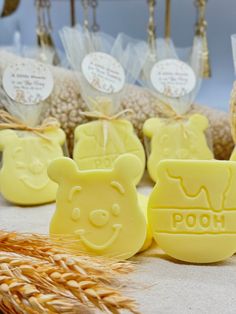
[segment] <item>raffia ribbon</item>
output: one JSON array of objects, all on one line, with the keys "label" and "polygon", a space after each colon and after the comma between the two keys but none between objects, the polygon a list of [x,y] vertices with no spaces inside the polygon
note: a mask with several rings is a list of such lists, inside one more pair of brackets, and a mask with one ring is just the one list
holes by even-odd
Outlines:
[{"label": "raffia ribbon", "polygon": [[110,116],[98,111],[90,111],[92,112],[86,111],[80,111],[79,113],[84,116],[90,118],[101,120],[103,120],[103,137],[104,139],[103,144],[103,149],[105,154],[105,152],[108,140],[108,131],[109,125],[107,122],[113,121],[118,119],[123,116],[129,113],[133,113],[133,110],[131,109],[124,109],[126,110],[119,111],[119,112],[115,114]]},{"label": "raffia ribbon", "polygon": [[115,114],[110,116],[98,111],[90,111],[92,112],[86,111],[80,111],[79,114],[89,118],[91,118],[105,120],[110,121],[118,119],[123,116],[129,113],[134,113],[132,109],[124,109],[126,110],[119,111],[119,112]]},{"label": "raffia ribbon", "polygon": [[60,124],[56,118],[50,117],[44,120],[41,125],[35,127],[31,127],[27,125],[17,118],[13,116],[7,112],[3,110],[0,110],[0,130],[9,129],[20,131],[27,131],[32,132],[37,135],[45,139],[50,140],[50,138],[45,135],[44,132],[55,129],[60,128]]}]

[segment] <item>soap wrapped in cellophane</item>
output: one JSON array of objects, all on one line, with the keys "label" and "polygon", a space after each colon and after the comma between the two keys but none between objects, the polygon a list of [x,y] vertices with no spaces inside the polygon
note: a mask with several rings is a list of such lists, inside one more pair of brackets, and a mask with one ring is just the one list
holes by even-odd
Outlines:
[{"label": "soap wrapped in cellophane", "polygon": [[85,29],[78,26],[72,29],[67,27],[61,32],[62,40],[70,63],[76,74],[82,95],[86,103],[88,110],[79,114],[93,120],[83,125],[79,125],[75,130],[73,158],[81,170],[98,169],[111,169],[115,161],[119,156],[129,153],[134,155],[140,159],[140,168],[135,179],[136,184],[141,180],[145,167],[145,153],[142,145],[136,134],[132,125],[125,117],[132,112],[131,108],[124,110],[121,109],[121,102],[126,85],[135,81],[138,76],[143,62],[135,62],[134,56],[137,52],[136,48],[130,39],[123,35],[118,35],[115,39],[103,33],[91,33]]},{"label": "soap wrapped in cellophane", "polygon": [[[160,39],[156,40],[155,46],[152,50],[146,45],[138,43],[139,51],[140,53],[139,58],[146,58],[141,74],[140,81],[142,85],[148,87],[159,100],[157,104],[158,108],[163,114],[163,118],[155,117],[146,120],[143,126],[143,131],[145,138],[145,142],[148,159],[147,165],[149,174],[153,181],[157,181],[157,170],[159,162],[166,159],[185,159],[204,160],[213,159],[213,154],[211,150],[211,137],[208,131],[209,124],[207,117],[199,114],[191,115],[187,114],[196,96],[199,89],[201,80],[200,75],[202,67],[202,57],[201,59],[202,44],[201,40],[196,38],[191,53],[185,58],[183,52],[178,54],[174,45],[170,39]],[[180,55],[186,61],[181,61]]]},{"label": "soap wrapped in cellophane", "polygon": [[47,175],[47,168],[50,162],[56,158],[62,157],[66,151],[65,133],[60,127],[59,122],[54,118],[48,118],[40,122],[42,114],[45,108],[44,100],[49,96],[53,88],[53,80],[51,74],[46,65],[28,59],[23,61],[10,64],[3,73],[3,83],[1,89],[1,96],[4,100],[5,106],[8,112],[0,110],[0,150],[2,153],[2,159],[0,173],[0,192],[5,199],[13,203],[21,205],[33,205],[42,204],[55,201],[57,186]]}]

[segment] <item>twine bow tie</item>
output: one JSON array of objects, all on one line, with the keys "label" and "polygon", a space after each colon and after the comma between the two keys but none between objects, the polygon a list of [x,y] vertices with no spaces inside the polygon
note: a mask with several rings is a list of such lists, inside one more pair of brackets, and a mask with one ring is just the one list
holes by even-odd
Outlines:
[{"label": "twine bow tie", "polygon": [[90,111],[80,111],[79,114],[89,118],[91,118],[105,120],[110,121],[118,119],[123,116],[129,113],[133,113],[133,110],[131,109],[124,109],[126,110],[119,111],[119,112],[115,114],[110,116],[98,111],[94,111],[88,112]]},{"label": "twine bow tie", "polygon": [[0,130],[9,129],[20,131],[27,131],[32,132],[45,139],[50,140],[44,133],[44,132],[55,129],[60,128],[60,124],[56,118],[50,117],[44,120],[41,125],[33,127],[27,125],[17,118],[13,116],[7,112],[3,110],[0,110]]},{"label": "twine bow tie", "polygon": [[80,111],[79,113],[84,116],[90,118],[101,120],[103,120],[103,150],[105,155],[105,153],[108,140],[109,124],[107,123],[116,120],[125,115],[129,113],[133,113],[133,110],[131,109],[124,109],[126,110],[119,111],[119,112],[115,114],[110,116],[98,111],[94,111],[88,112],[90,111]]}]

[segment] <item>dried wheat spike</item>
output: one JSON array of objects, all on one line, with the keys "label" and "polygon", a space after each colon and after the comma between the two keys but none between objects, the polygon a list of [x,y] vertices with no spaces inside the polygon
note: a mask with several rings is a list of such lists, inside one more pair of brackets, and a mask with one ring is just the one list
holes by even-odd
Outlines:
[{"label": "dried wheat spike", "polygon": [[[68,311],[69,305],[73,311],[81,308],[83,303],[89,310],[92,308],[97,308],[108,313],[119,313],[119,309],[125,309],[135,313],[136,308],[133,300],[124,296],[117,290],[103,284],[69,271],[65,271],[65,269],[42,260],[18,254],[6,252],[0,252],[0,292],[4,297],[6,292],[10,294],[15,291],[14,289],[19,287],[21,289],[16,293],[20,293],[21,297],[32,297],[35,302],[26,305],[29,307],[38,305],[38,309],[45,307],[46,309],[53,305],[55,308],[61,304],[62,306],[60,313],[64,313]],[[46,300],[46,304],[40,304]],[[24,307],[25,302],[22,302]],[[48,295],[50,295],[48,300]]]},{"label": "dried wheat spike", "polygon": [[108,259],[88,256],[83,253],[66,250],[65,248],[69,246],[70,239],[65,240],[55,237],[53,242],[48,236],[33,234],[23,234],[19,233],[2,231],[0,229],[0,250],[9,251],[43,259],[60,266],[66,270],[75,271],[81,275],[99,278],[102,280],[114,281],[117,275],[128,273],[133,270],[133,264],[128,262],[119,262]]},{"label": "dried wheat spike", "polygon": [[71,314],[84,313],[89,314],[93,311],[74,298],[66,290],[62,289],[60,290],[53,287],[50,283],[46,286],[46,280],[43,285],[41,280],[36,281],[32,279],[34,273],[38,277],[40,276],[32,266],[31,263],[38,262],[42,267],[43,262],[37,261],[36,260],[32,262],[28,259],[19,255],[12,253],[7,253],[1,252],[0,269],[0,309],[5,313],[28,313],[37,314],[41,313],[44,314],[64,313]]}]

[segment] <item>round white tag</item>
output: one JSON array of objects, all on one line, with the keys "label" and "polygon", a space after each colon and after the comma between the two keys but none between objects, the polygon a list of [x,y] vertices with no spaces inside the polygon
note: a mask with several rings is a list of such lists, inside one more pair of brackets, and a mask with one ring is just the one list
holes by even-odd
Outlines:
[{"label": "round white tag", "polygon": [[17,62],[8,66],[5,70],[3,74],[3,87],[8,96],[15,101],[22,104],[33,105],[38,103],[46,99],[52,92],[54,83],[52,74],[48,68],[45,64],[27,60],[28,61]]},{"label": "round white tag", "polygon": [[156,63],[153,67],[151,71],[151,75],[150,79],[154,87],[159,93],[172,98],[177,98],[182,97],[192,92],[196,85],[196,77],[194,72],[192,68],[186,63],[176,59],[166,59]]},{"label": "round white tag", "polygon": [[124,70],[122,66],[116,59],[109,55],[105,53],[99,52],[93,52],[87,55],[86,55],[82,62],[82,72],[89,84],[97,90],[107,94],[117,93],[117,92],[121,91],[125,84],[125,74]]}]

